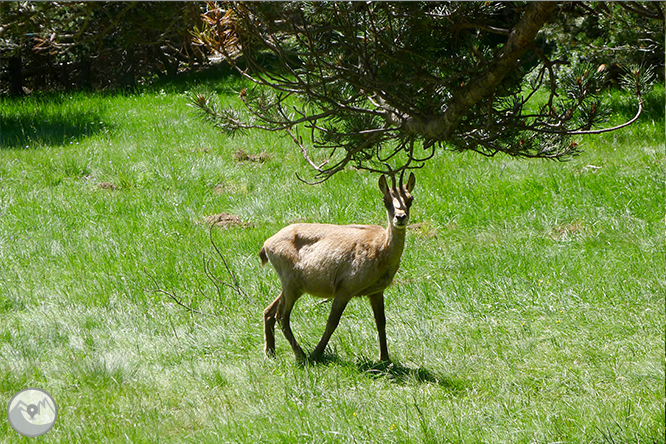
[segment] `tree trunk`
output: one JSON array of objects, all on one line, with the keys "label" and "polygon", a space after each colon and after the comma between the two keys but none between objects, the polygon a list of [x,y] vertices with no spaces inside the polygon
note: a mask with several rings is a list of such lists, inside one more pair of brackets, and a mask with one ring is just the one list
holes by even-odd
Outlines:
[{"label": "tree trunk", "polygon": [[22,62],[20,55],[12,57],[11,56],[8,60],[7,70],[9,79],[9,93],[13,96],[17,96],[24,95],[23,85]]}]

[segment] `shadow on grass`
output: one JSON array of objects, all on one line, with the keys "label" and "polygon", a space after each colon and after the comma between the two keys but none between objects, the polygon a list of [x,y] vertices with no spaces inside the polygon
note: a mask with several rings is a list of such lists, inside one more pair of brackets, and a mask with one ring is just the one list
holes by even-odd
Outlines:
[{"label": "shadow on grass", "polygon": [[178,73],[175,77],[159,78],[143,87],[141,91],[150,92],[158,92],[161,90],[172,93],[183,93],[202,88],[213,91],[218,94],[228,94],[234,91],[228,85],[236,85],[243,78],[237,70],[225,63],[216,63],[191,70]]},{"label": "shadow on grass", "polygon": [[109,127],[99,123],[101,117],[86,113],[79,115],[51,115],[3,116],[0,131],[0,149],[28,149],[43,146],[54,146],[77,142],[82,139],[96,134]]},{"label": "shadow on grass", "polygon": [[81,96],[70,97],[60,93],[45,93],[28,97],[16,98],[6,98],[0,102],[0,149],[29,149],[45,146],[55,146],[73,143],[110,129],[109,124],[104,122],[104,104],[98,100],[94,103],[88,103],[84,100],[80,100]]},{"label": "shadow on grass", "polygon": [[341,358],[336,354],[326,353],[322,358],[314,362],[309,361],[308,365],[338,365],[346,367],[353,368],[360,373],[374,379],[384,379],[396,384],[402,385],[419,384],[436,384],[442,388],[456,393],[465,391],[465,382],[431,370],[425,367],[412,367],[404,365],[398,362],[390,362],[374,361],[360,356],[355,362],[347,361]]},{"label": "shadow on grass", "polygon": [[[177,93],[182,93],[204,88],[203,89],[214,92],[217,94],[227,94],[236,95],[241,88],[241,82],[244,82],[243,77],[238,70],[229,64],[224,62],[205,64],[193,69],[180,72],[175,76],[159,78],[148,84],[143,87],[142,91],[155,92],[161,90]],[[258,61],[262,67],[276,70],[279,69],[279,63],[273,54],[265,54],[258,57]],[[237,60],[238,66],[242,71],[248,68],[243,60]]]},{"label": "shadow on grass", "polygon": [[453,392],[459,392],[464,391],[464,386],[463,381],[453,379],[440,373],[431,370],[423,366],[417,367],[406,366],[398,362],[378,362],[362,359],[356,362],[357,371],[364,373],[373,378],[385,379],[398,384],[409,384],[418,383],[435,384]]},{"label": "shadow on grass", "polygon": [[[663,96],[664,90],[663,86],[656,86],[643,94],[643,100],[644,104],[641,119],[648,120],[663,121],[665,112],[663,104]],[[627,95],[621,96],[619,92],[615,92],[614,99],[610,102],[613,112],[621,114],[624,120],[628,120],[634,116],[638,109],[638,99]]]}]

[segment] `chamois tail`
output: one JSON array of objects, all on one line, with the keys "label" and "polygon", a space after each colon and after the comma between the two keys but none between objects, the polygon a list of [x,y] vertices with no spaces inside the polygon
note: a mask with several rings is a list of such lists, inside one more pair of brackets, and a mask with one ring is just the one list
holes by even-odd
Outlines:
[{"label": "chamois tail", "polygon": [[268,258],[266,254],[266,251],[264,247],[263,246],[259,253],[259,258],[261,259],[261,263],[262,267],[268,262]]}]

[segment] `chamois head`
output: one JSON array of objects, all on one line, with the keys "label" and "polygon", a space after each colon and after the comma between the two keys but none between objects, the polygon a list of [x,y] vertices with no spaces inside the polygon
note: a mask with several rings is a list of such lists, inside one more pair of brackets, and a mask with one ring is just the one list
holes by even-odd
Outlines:
[{"label": "chamois head", "polygon": [[404,170],[400,177],[400,185],[396,186],[395,177],[392,177],[392,186],[390,189],[387,183],[386,177],[382,175],[379,180],[379,187],[384,196],[383,201],[388,213],[389,222],[395,229],[406,229],[409,219],[409,211],[413,200],[411,192],[414,188],[416,179],[413,173],[411,173],[406,185],[403,185],[403,180]]}]

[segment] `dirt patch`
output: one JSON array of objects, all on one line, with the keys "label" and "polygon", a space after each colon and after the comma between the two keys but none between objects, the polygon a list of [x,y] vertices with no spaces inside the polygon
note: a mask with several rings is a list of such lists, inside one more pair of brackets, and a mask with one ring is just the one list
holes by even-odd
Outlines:
[{"label": "dirt patch", "polygon": [[241,184],[230,182],[226,183],[220,183],[211,188],[211,190],[214,194],[219,195],[241,194],[245,194],[248,192],[248,188],[246,184]]},{"label": "dirt patch", "polygon": [[205,219],[206,224],[218,227],[230,227],[235,226],[245,228],[253,226],[250,223],[242,221],[239,216],[224,212],[218,214],[207,216]]},{"label": "dirt patch", "polygon": [[269,153],[265,151],[257,155],[248,153],[243,150],[237,150],[233,155],[234,159],[239,162],[247,162],[245,161],[253,162],[262,163],[268,160],[270,157]]},{"label": "dirt patch", "polygon": [[230,190],[228,186],[224,184],[218,184],[212,188],[213,193],[219,195],[223,195],[227,194],[231,191]]},{"label": "dirt patch", "polygon": [[119,186],[113,183],[109,182],[101,182],[97,184],[97,186],[99,189],[110,190],[115,190],[119,189]]}]

